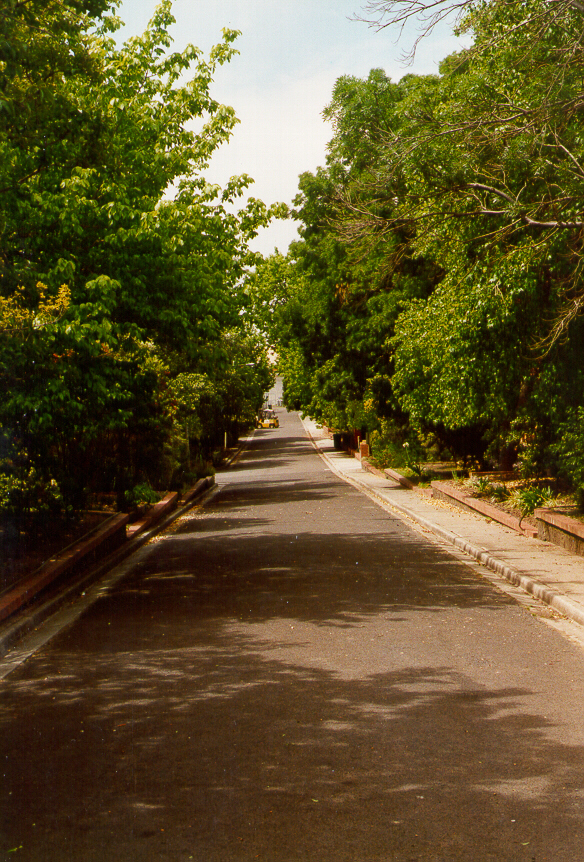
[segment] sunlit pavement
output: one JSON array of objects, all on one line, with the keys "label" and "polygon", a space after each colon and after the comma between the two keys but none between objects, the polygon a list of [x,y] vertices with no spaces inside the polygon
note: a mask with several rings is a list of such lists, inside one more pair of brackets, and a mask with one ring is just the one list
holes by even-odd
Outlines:
[{"label": "sunlit pavement", "polygon": [[0,859],[11,860],[209,860],[354,860],[512,860],[570,862],[582,858],[584,734],[582,714],[584,655],[579,647],[546,626],[466,564],[333,475],[312,448],[296,415],[280,412],[281,429],[258,431],[240,460],[218,478],[218,493],[150,543],[83,615],[4,679],[0,709],[2,759]]}]

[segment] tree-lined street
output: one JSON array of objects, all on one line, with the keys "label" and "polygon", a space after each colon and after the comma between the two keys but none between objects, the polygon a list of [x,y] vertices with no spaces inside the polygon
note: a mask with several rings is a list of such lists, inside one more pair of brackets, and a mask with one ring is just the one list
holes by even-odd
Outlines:
[{"label": "tree-lined street", "polygon": [[[0,12],[0,473],[1,650],[29,632],[0,663],[0,862],[103,862],[113,860],[432,862],[576,862],[583,857],[584,684],[584,596],[579,539],[584,508],[584,180],[582,8],[580,1],[355,0],[355,45],[341,40],[341,1],[206,4],[159,2],[140,35],[135,28],[151,3],[111,0],[7,0]],[[457,28],[425,74],[396,74],[389,56],[380,64],[357,35],[365,22],[379,34],[421,24],[419,48],[456,18]],[[250,119],[222,95],[251,94],[262,171],[297,169],[299,193],[288,203],[254,198],[237,127]],[[332,127],[323,167],[306,155],[310,128],[298,119],[270,137],[280,114],[306,116],[333,69],[336,81],[319,117]],[[254,243],[275,218],[298,223],[297,241],[265,258]],[[205,51],[189,41],[220,14],[226,25]],[[238,170],[215,184],[218,151],[229,143]],[[119,552],[103,577],[82,562],[106,547]],[[179,498],[185,508],[149,533],[137,529]],[[224,75],[239,46],[249,54],[233,91]],[[194,493],[219,469],[216,488],[194,505]],[[301,163],[287,156],[287,137],[302,142]],[[231,466],[221,469],[251,427],[257,428]],[[261,411],[270,400],[280,409],[281,425]],[[132,18],[124,39],[116,9]]]},{"label": "tree-lined street", "polygon": [[561,862],[580,858],[584,834],[581,795],[584,761],[584,731],[581,718],[584,662],[581,649],[545,626],[465,564],[334,476],[313,449],[296,414],[280,413],[280,430],[258,431],[240,460],[218,477],[218,492],[139,552],[126,577],[99,599],[73,627],[65,630],[4,680],[0,716],[2,747],[1,858],[29,860],[272,860],[514,860]]}]

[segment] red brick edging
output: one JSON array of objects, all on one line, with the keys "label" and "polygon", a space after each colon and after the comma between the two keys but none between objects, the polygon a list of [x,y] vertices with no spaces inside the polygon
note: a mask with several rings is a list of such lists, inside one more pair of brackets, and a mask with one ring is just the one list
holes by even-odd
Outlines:
[{"label": "red brick edging", "polygon": [[127,526],[127,534],[128,538],[133,538],[161,519],[165,515],[170,513],[177,507],[179,496],[179,492],[172,492],[167,494],[157,503],[150,508],[144,517]]},{"label": "red brick edging", "polygon": [[438,499],[443,499],[454,504],[480,514],[530,538],[537,538],[538,530],[530,525],[520,526],[520,519],[497,508],[483,501],[456,489],[447,483],[440,481],[432,481],[431,485],[434,496]]},{"label": "red brick edging", "polygon": [[362,457],[361,462],[362,469],[373,474],[381,478],[385,478],[385,475],[383,471],[375,467],[366,459]]},{"label": "red brick edging", "polygon": [[383,471],[387,477],[392,479],[397,482],[404,487],[410,490],[416,490],[416,485],[408,479],[395,470],[386,467]]},{"label": "red brick edging", "polygon": [[14,587],[0,598],[0,620],[5,619],[29,601],[39,592],[61,575],[96,552],[103,546],[107,544],[108,548],[112,549],[112,544],[117,546],[125,542],[128,514],[120,514],[109,519],[88,538],[78,542],[59,557],[48,560],[33,576]]},{"label": "red brick edging", "polygon": [[[134,537],[145,531],[171,512],[178,506],[179,495],[176,491],[168,494],[148,511],[145,517],[128,526],[129,515],[125,514],[113,515],[87,538],[82,539],[58,556],[47,561],[30,577],[15,586],[0,597],[0,621],[5,619],[28,603],[44,588],[77,565],[92,563],[98,556],[103,557],[123,545],[126,540]],[[214,477],[203,477],[185,495],[182,501],[186,505],[215,483]]]}]

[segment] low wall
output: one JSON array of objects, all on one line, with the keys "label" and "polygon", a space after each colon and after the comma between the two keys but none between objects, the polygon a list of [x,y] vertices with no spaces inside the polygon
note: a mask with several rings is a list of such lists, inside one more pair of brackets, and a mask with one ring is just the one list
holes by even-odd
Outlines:
[{"label": "low wall", "polygon": [[163,517],[170,513],[177,507],[179,496],[178,492],[170,492],[157,503],[150,508],[144,517],[129,525],[127,529],[127,534],[129,538],[138,535],[157,522]]},{"label": "low wall", "polygon": [[395,481],[407,489],[412,490],[416,488],[415,484],[395,470],[389,468],[385,468],[383,472],[389,478]]},{"label": "low wall", "polygon": [[[0,597],[0,621],[4,620],[29,603],[40,592],[61,578],[69,577],[78,570],[89,568],[98,561],[103,560],[127,542],[154,525],[177,508],[179,497],[178,493],[169,493],[161,501],[151,508],[143,518],[130,525],[128,514],[113,515],[99,527],[59,554],[47,561],[32,575],[3,593]],[[183,503],[188,504],[214,484],[214,477],[205,477],[197,482],[195,486],[184,496]]]},{"label": "low wall", "polygon": [[126,539],[127,514],[119,514],[111,517],[93,532],[90,537],[80,540],[60,555],[47,561],[30,577],[13,587],[0,598],[0,621],[5,619],[30,601],[39,592],[65,574],[69,574],[81,565],[86,566],[93,564],[97,559],[110,553],[122,545]]},{"label": "low wall", "polygon": [[551,509],[539,508],[534,511],[538,527],[538,538],[560,546],[577,555],[584,556],[584,523],[557,510]]}]

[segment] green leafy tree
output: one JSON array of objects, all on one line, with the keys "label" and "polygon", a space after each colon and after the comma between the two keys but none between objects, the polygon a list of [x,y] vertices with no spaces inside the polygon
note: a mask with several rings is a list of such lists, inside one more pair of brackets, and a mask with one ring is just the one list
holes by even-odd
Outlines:
[{"label": "green leafy tree", "polygon": [[[567,410],[582,397],[581,362],[574,347],[580,343],[582,199],[579,38],[582,14],[577,4],[495,2],[491,4],[461,4],[463,24],[475,34],[472,48],[443,62],[440,76],[407,76],[394,87],[375,69],[366,81],[339,80],[329,115],[336,123],[331,151],[343,160],[334,191],[336,209],[329,220],[353,257],[358,253],[372,261],[379,254],[394,289],[405,262],[421,261],[435,275],[426,294],[405,296],[390,344],[397,373],[389,372],[394,395],[416,428],[440,432],[461,454],[486,453],[510,465],[521,453],[522,459],[551,462],[551,443]],[[409,16],[420,4],[371,3],[368,10],[387,13],[386,24],[398,13]],[[542,416],[545,402],[554,418]]]},{"label": "green leafy tree", "polygon": [[[404,417],[392,389],[393,351],[391,340],[397,318],[405,303],[414,297],[426,297],[442,274],[438,268],[417,255],[403,253],[414,233],[406,224],[402,230],[385,229],[384,214],[395,205],[392,194],[385,200],[368,198],[365,206],[358,198],[378,171],[383,148],[380,138],[387,134],[408,86],[393,84],[381,70],[373,70],[365,81],[347,76],[338,80],[325,115],[333,124],[335,135],[330,143],[327,167],[301,177],[296,216],[301,221],[301,241],[291,247],[288,300],[277,316],[282,367],[288,401],[339,430],[358,429],[377,432],[389,417],[403,423]],[[381,230],[364,236],[353,223],[359,209],[368,213],[367,206],[379,208]]]},{"label": "green leafy tree", "polygon": [[473,46],[442,61],[439,76],[406,76],[395,85],[378,69],[364,79],[340,77],[325,112],[334,129],[326,167],[301,180],[297,209],[302,239],[290,258],[294,273],[285,306],[279,316],[284,365],[293,380],[294,403],[341,428],[359,422],[388,434],[388,420],[424,436],[432,432],[457,455],[492,459],[508,467],[520,459],[524,469],[556,469],[570,460],[559,440],[572,440],[575,411],[582,400],[582,229],[581,38],[582,11],[578,3],[514,2],[417,4],[399,1],[367,3],[368,16],[380,26],[403,21],[421,10],[430,29],[447,13],[459,13],[460,28],[473,33]]},{"label": "green leafy tree", "polygon": [[[173,415],[165,409],[164,391],[170,377],[210,369],[216,380],[230,361],[223,333],[241,325],[240,312],[244,304],[243,275],[256,258],[248,250],[248,241],[282,208],[269,209],[253,198],[237,213],[231,208],[252,181],[246,176],[235,178],[223,189],[206,183],[203,174],[215,149],[227,141],[237,120],[233,110],[214,101],[209,90],[216,67],[230,60],[237,32],[228,30],[206,60],[194,46],[172,53],[167,29],[173,21],[168,0],[162,0],[142,37],[133,37],[119,49],[108,34],[118,23],[99,2],[39,2],[10,3],[0,14],[2,107],[0,114],[0,289],[4,327],[0,326],[0,422],[24,466],[48,483],[55,480],[69,503],[80,505],[86,488],[115,487],[121,494],[140,481],[161,478],[163,445],[172,433]],[[171,184],[179,184],[174,201],[164,196]],[[191,119],[199,119],[199,131],[186,128]],[[25,322],[15,334],[12,318]]]}]

